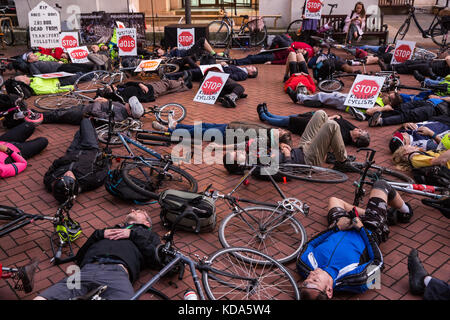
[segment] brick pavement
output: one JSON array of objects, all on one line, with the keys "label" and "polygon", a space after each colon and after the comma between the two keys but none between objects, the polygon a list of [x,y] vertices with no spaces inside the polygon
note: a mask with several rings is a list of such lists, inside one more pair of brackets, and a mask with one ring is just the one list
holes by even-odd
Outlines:
[{"label": "brick pavement", "polygon": [[[356,296],[343,294],[337,295],[334,299],[386,300],[419,299],[408,292],[407,262],[406,258],[411,248],[417,248],[426,268],[430,274],[446,281],[450,281],[449,250],[450,227],[447,219],[436,210],[423,206],[420,200],[407,195],[402,195],[414,208],[414,216],[410,223],[392,227],[389,241],[380,245],[386,262],[381,278],[381,290],[371,290]],[[198,85],[194,85],[194,90],[159,98],[157,103],[179,102],[187,108],[187,116],[183,123],[189,124],[198,121],[224,123],[234,120],[258,121],[256,106],[262,102],[266,102],[270,110],[283,115],[288,115],[314,110],[293,103],[282,91],[282,83],[284,66],[260,65],[258,78],[242,83],[249,97],[239,101],[237,109],[226,109],[218,105],[211,106],[192,102]],[[73,126],[48,124],[37,128],[34,137],[43,136],[49,138],[49,146],[44,152],[29,161],[29,167],[19,176],[0,181],[0,204],[16,206],[27,212],[53,215],[57,208],[57,203],[50,194],[45,191],[42,180],[43,175],[54,159],[63,154],[77,129]],[[31,299],[38,293],[63,278],[68,265],[54,266],[50,263],[51,254],[48,231],[52,230],[50,223],[38,222],[0,238],[0,261],[5,265],[23,265],[36,256],[42,261],[36,275],[34,292],[27,295],[13,291],[11,281],[0,281],[0,299]],[[300,219],[306,229],[309,238],[326,228],[327,200],[334,195],[352,203],[354,188],[351,184],[358,176],[350,173],[347,183],[336,185],[327,185],[294,181],[280,186],[287,195],[297,197],[310,205],[310,216]],[[114,198],[102,187],[95,191],[80,195],[72,211],[73,218],[82,224],[84,235],[76,242],[77,246],[83,243],[94,229],[122,222],[124,216],[133,206]],[[200,191],[213,181],[215,189],[227,192],[241,179],[237,176],[228,176],[221,165],[183,165],[198,181]],[[218,238],[217,229],[213,233],[197,235],[180,232],[176,234],[176,242],[180,248],[202,256],[221,248]],[[391,166],[390,155],[387,145],[391,133],[396,127],[369,128],[366,122],[360,123],[341,113],[345,117],[371,133],[371,146],[377,150],[376,161],[379,165]],[[252,180],[248,186],[242,188],[238,193],[242,197],[252,197],[262,200],[278,200],[270,183]],[[182,282],[174,278],[164,279],[156,286],[172,298],[181,300],[186,287],[193,287],[190,276],[186,273]],[[165,232],[160,223],[158,205],[148,205],[152,218],[154,231],[161,235]],[[220,200],[217,204],[218,224],[230,212]],[[136,290],[152,276],[156,271],[145,270],[135,285]],[[415,80],[410,76],[402,75],[402,83],[416,85]],[[295,264],[291,262],[288,266],[300,284],[300,278],[295,272]],[[349,154],[357,155],[357,160],[362,160],[363,154],[356,154],[355,148],[349,147]],[[152,118],[145,119],[145,127],[150,129]],[[233,56],[240,57],[248,52],[233,52]],[[345,90],[349,90],[351,80],[347,79]],[[367,70],[378,70],[378,66],[369,66]],[[340,113],[329,109],[328,114]],[[156,149],[161,152],[170,150],[162,148]],[[176,282],[176,286],[169,283],[169,279]],[[150,295],[142,299],[152,299]]]}]

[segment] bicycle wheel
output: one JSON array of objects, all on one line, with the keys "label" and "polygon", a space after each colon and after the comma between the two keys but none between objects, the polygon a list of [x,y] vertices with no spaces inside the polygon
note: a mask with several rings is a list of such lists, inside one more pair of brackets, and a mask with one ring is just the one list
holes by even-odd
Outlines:
[{"label": "bicycle wheel", "polygon": [[158,112],[155,113],[155,114],[157,121],[162,123],[166,125],[168,124],[168,116],[171,111],[173,115],[173,119],[179,123],[180,122],[186,117],[186,110],[184,106],[180,104],[176,103],[170,103],[162,106],[158,108]]},{"label": "bicycle wheel", "polygon": [[433,42],[439,46],[442,47],[448,46],[448,41],[447,43],[448,37],[448,32],[447,28],[443,25],[441,20],[439,20],[432,28],[430,32],[430,36],[431,36]]},{"label": "bicycle wheel", "polygon": [[159,76],[161,80],[165,74],[169,74],[178,72],[180,68],[181,67],[177,64],[171,63],[164,63],[166,64],[161,64],[158,69],[158,76]]},{"label": "bicycle wheel", "polygon": [[152,199],[158,199],[159,193],[169,189],[193,192],[197,192],[198,188],[197,182],[190,174],[176,166],[170,164],[165,170],[166,163],[165,161],[154,160],[148,161],[148,165],[142,162],[129,163],[122,168],[122,172],[124,180],[132,189],[141,194]]},{"label": "bicycle wheel", "polygon": [[[244,246],[257,250],[271,257],[280,263],[286,263],[294,259],[303,247],[306,242],[307,237],[305,229],[297,219],[281,210],[275,210],[275,208],[265,207],[253,207],[249,208],[245,208],[245,212],[232,213],[225,217],[219,228],[219,240],[224,248]],[[271,264],[270,260],[253,259],[243,256],[242,260],[250,263],[265,264]]]},{"label": "bicycle wheel", "polygon": [[3,33],[3,36],[2,40],[6,46],[11,46],[13,45],[15,41],[15,37],[10,21],[6,20],[2,22],[1,26],[1,30],[0,32]]},{"label": "bicycle wheel", "polygon": [[[208,298],[212,300],[220,300],[224,299],[231,300],[299,300],[300,297],[298,288],[295,280],[286,268],[271,257],[250,248],[226,248],[213,253],[207,260],[208,265],[203,268],[202,275],[202,281]],[[271,266],[260,266],[256,264],[248,264],[239,259],[243,256],[247,256],[250,259],[271,261]]]},{"label": "bicycle wheel", "polygon": [[340,183],[344,182],[348,180],[348,176],[344,173],[339,171],[327,168],[298,164],[279,164],[279,172],[286,177],[298,180],[304,180],[312,182],[327,183]]},{"label": "bicycle wheel", "polygon": [[393,43],[395,44],[397,40],[403,40],[405,36],[409,29],[410,23],[410,19],[407,19],[402,25],[399,29],[397,33],[394,38]]},{"label": "bicycle wheel", "polygon": [[[122,143],[121,139],[115,134],[118,132],[128,137],[132,136],[134,130],[141,129],[143,124],[139,121],[133,119],[128,119],[120,123],[115,123],[109,144],[112,145],[121,145]],[[109,131],[108,124],[104,124],[96,128],[97,136],[98,134],[98,139],[101,143],[106,144],[108,143],[108,135]]]},{"label": "bicycle wheel", "polygon": [[72,95],[68,95],[67,93],[61,93],[59,94],[54,94],[42,97],[36,99],[34,105],[38,108],[44,110],[51,111],[57,109],[67,109],[76,106],[82,105],[91,100],[80,97]]},{"label": "bicycle wheel", "polygon": [[297,19],[299,20],[295,20],[290,23],[286,31],[287,34],[295,41],[299,40],[301,34],[303,22],[303,19]]},{"label": "bicycle wheel", "polygon": [[267,29],[265,25],[263,26],[262,30],[257,30],[257,28],[250,28],[249,24],[254,23],[256,22],[249,21],[249,22],[244,25],[239,34],[242,35],[250,37],[250,46],[253,47],[263,45],[267,37]]},{"label": "bicycle wheel", "polygon": [[227,43],[229,39],[230,33],[230,28],[228,24],[223,21],[216,20],[209,23],[208,27],[209,33],[209,38],[208,42],[214,47],[219,46],[225,46]]},{"label": "bicycle wheel", "polygon": [[327,79],[329,80],[324,80],[319,83],[318,86],[321,91],[329,93],[335,92],[337,91],[341,91],[344,86],[344,84],[341,80],[333,79]]},{"label": "bicycle wheel", "polygon": [[104,88],[107,84],[108,85],[112,84],[113,79],[111,77],[111,73],[106,71],[93,71],[83,75],[77,79],[74,85],[75,91],[88,93],[95,92],[100,88]]},{"label": "bicycle wheel", "polygon": [[[374,180],[378,180],[380,179],[393,182],[415,183],[412,178],[400,172],[384,167],[376,165],[372,165],[367,174],[368,177]],[[353,165],[360,170],[363,171],[366,163],[354,162],[353,161]]]}]

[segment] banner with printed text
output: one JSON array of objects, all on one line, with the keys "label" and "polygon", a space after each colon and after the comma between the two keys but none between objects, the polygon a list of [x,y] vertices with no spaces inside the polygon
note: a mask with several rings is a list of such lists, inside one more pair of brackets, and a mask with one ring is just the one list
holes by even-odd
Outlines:
[{"label": "banner with printed text", "polygon": [[193,101],[208,104],[214,104],[219,96],[227,80],[230,75],[225,73],[213,72],[209,72],[205,78],[198,91]]},{"label": "banner with printed text", "polygon": [[46,48],[57,48],[60,44],[60,33],[61,29],[60,16],[59,12],[51,6],[42,1],[28,13],[28,17],[30,36],[30,46],[33,48],[41,47]]},{"label": "banner with printed text", "polygon": [[188,49],[192,47],[195,43],[195,29],[193,28],[187,29],[177,28],[177,47],[180,49]]},{"label": "banner with printed text", "polygon": [[364,75],[358,75],[355,80],[348,94],[344,105],[364,109],[368,109],[373,107],[385,81],[385,77],[368,76]]},{"label": "banner with printed text", "polygon": [[60,37],[60,47],[62,47],[67,53],[67,49],[79,47],[80,46],[79,41],[79,36],[78,32],[61,32]]},{"label": "banner with printed text", "polygon": [[397,40],[396,44],[395,49],[393,52],[392,61],[391,59],[391,64],[397,64],[405,62],[411,59],[413,55],[416,43],[417,42],[411,41]]},{"label": "banner with printed text", "polygon": [[323,5],[321,1],[319,0],[308,0],[306,4],[305,13],[305,18],[310,19],[321,19],[322,5]]},{"label": "banner with printed text", "polygon": [[81,46],[83,47],[69,48],[67,51],[72,62],[73,63],[88,63],[89,61],[88,57],[89,53],[87,46]]},{"label": "banner with printed text", "polygon": [[118,28],[120,29],[116,29],[117,35],[117,43],[119,50],[119,56],[136,56],[137,54],[137,38],[136,29],[134,28]]}]

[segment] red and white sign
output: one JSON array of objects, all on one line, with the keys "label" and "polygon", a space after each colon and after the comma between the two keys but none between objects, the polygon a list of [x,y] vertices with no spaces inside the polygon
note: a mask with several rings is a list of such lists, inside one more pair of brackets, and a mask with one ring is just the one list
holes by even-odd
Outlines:
[{"label": "red and white sign", "polygon": [[145,60],[141,61],[139,65],[134,71],[134,72],[149,71],[155,71],[159,66],[162,60],[163,59],[156,59],[154,60]]},{"label": "red and white sign", "polygon": [[137,36],[136,29],[134,28],[119,28],[121,29],[116,29],[117,36],[117,40],[119,51],[119,56],[136,56],[137,54]]},{"label": "red and white sign", "polygon": [[208,65],[201,65],[199,66],[203,75],[204,75],[206,70],[213,68],[217,68],[222,72],[224,72],[223,68],[221,64],[212,64]]},{"label": "red and white sign", "polygon": [[391,64],[395,64],[402,63],[412,58],[416,43],[416,42],[412,41],[408,41],[398,40],[396,43],[396,45],[391,62]]},{"label": "red and white sign", "polygon": [[217,72],[209,72],[205,78],[198,91],[194,99],[195,102],[199,102],[209,104],[214,104],[221,92],[229,76],[229,74]]},{"label": "red and white sign", "polygon": [[385,77],[379,77],[362,75],[358,75],[355,80],[348,94],[344,105],[358,108],[367,109],[373,107],[385,81]]},{"label": "red and white sign", "polygon": [[177,47],[180,49],[188,49],[192,47],[195,43],[195,30],[194,28],[188,29],[177,28]]},{"label": "red and white sign", "polygon": [[320,0],[308,0],[306,4],[305,13],[305,18],[310,19],[320,19],[321,17],[321,15],[323,4]]},{"label": "red and white sign", "polygon": [[55,73],[41,74],[33,76],[36,77],[44,79],[50,79],[66,77],[70,76],[74,76],[75,74],[64,72],[57,72],[59,73]]},{"label": "red and white sign", "polygon": [[88,49],[86,46],[82,46],[82,47],[71,48],[67,49],[67,51],[73,63],[88,63],[89,61],[88,57],[89,53]]},{"label": "red and white sign", "polygon": [[79,37],[78,32],[62,32],[60,36],[61,45],[60,45],[67,53],[67,49],[79,47]]}]

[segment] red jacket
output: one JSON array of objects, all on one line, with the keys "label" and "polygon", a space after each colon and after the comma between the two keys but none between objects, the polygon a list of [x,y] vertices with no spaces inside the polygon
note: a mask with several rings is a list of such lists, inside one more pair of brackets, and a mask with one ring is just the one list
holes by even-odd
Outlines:
[{"label": "red jacket", "polygon": [[311,93],[315,93],[316,89],[316,87],[312,78],[310,75],[304,76],[306,75],[293,75],[285,82],[284,87],[284,91],[286,92],[288,87],[295,91],[297,87],[300,83],[304,85]]}]

